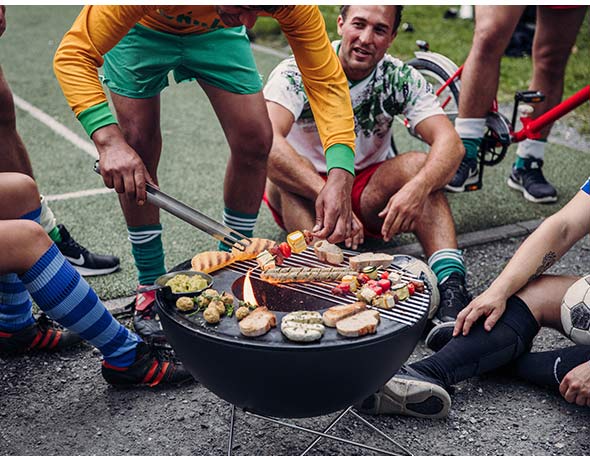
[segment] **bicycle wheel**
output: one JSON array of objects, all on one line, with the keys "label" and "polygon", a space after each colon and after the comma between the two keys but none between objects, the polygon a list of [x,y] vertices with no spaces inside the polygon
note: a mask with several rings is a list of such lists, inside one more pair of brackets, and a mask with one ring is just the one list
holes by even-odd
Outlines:
[{"label": "bicycle wheel", "polygon": [[[432,86],[435,93],[453,76],[447,72],[444,68],[433,62],[422,58],[416,58],[407,62],[407,64],[413,66]],[[453,123],[458,114],[459,94],[459,81],[455,80],[450,82],[448,86],[439,93],[437,97],[446,114]]]}]

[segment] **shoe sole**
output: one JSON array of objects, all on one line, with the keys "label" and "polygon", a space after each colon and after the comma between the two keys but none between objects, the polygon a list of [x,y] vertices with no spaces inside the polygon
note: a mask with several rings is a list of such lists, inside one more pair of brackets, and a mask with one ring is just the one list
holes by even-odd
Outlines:
[{"label": "shoe sole", "polygon": [[557,196],[550,196],[539,198],[537,198],[530,194],[522,185],[515,181],[510,177],[507,180],[507,185],[511,188],[518,191],[522,192],[525,199],[531,202],[536,203],[553,203],[557,201]]},{"label": "shoe sole", "polygon": [[446,322],[442,322],[435,317],[432,321],[435,326],[431,329],[426,338],[425,343],[428,348],[435,351],[431,346],[433,338],[436,336],[441,329],[449,327],[454,327],[456,322],[452,321]]},{"label": "shoe sole", "polygon": [[448,416],[451,405],[451,398],[447,391],[443,388],[435,384],[423,381],[406,378],[399,378],[393,377],[377,394],[375,405],[372,410],[362,410],[363,412],[375,415],[385,414],[386,415],[404,415],[419,418],[440,419]]},{"label": "shoe sole", "polygon": [[102,269],[92,269],[86,268],[69,263],[79,272],[80,275],[84,277],[104,275],[112,273],[119,270],[120,266]]},{"label": "shoe sole", "polygon": [[466,180],[461,187],[454,187],[449,184],[446,185],[445,188],[448,191],[454,193],[460,193],[465,192],[466,187],[477,183],[479,179],[479,175],[477,174],[475,175],[470,177],[466,179]]}]

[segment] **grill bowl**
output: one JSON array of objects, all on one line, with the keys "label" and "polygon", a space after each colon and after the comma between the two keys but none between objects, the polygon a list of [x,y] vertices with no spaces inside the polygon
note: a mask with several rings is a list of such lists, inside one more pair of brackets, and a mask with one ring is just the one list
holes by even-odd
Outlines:
[{"label": "grill bowl", "polygon": [[[383,318],[375,334],[356,339],[342,338],[331,328],[326,328],[326,333],[320,341],[308,344],[292,343],[282,336],[279,328],[275,328],[265,335],[255,339],[248,339],[240,335],[235,318],[224,317],[218,326],[210,326],[198,320],[191,320],[176,310],[173,303],[157,293],[157,305],[161,321],[168,340],[185,366],[195,378],[219,397],[241,408],[262,414],[285,418],[313,417],[338,411],[361,401],[381,387],[407,359],[417,344],[426,322],[427,305],[413,324],[404,324],[394,320]],[[232,292],[232,284],[243,275],[227,269],[213,273],[216,290]],[[332,304],[317,296],[315,304],[307,297],[305,308],[329,308]],[[285,312],[276,311],[278,327]]]}]

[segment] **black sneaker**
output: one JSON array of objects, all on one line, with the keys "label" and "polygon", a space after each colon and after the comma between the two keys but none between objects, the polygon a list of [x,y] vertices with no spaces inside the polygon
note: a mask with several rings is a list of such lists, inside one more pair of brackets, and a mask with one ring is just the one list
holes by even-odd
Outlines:
[{"label": "black sneaker", "polygon": [[58,227],[62,241],[55,243],[66,259],[72,264],[82,276],[94,276],[108,274],[118,270],[120,262],[118,257],[110,255],[100,255],[90,252],[73,239],[65,227],[60,223]]},{"label": "black sneaker", "polygon": [[0,332],[0,354],[16,354],[34,351],[59,351],[78,344],[82,342],[81,337],[71,331],[63,329],[44,314],[41,315],[34,324],[19,331],[14,333]]},{"label": "black sneaker", "polygon": [[355,408],[361,412],[373,415],[402,415],[423,418],[442,418],[447,417],[451,406],[451,399],[449,394],[443,386],[434,380],[419,373],[410,367],[403,366],[400,370],[377,392],[363,401],[363,402]]},{"label": "black sneaker", "polygon": [[457,193],[464,192],[467,186],[472,185],[477,183],[479,179],[479,171],[477,159],[465,157],[461,162],[455,175],[451,181],[446,185],[445,189],[451,192]]},{"label": "black sneaker", "polygon": [[526,158],[524,168],[517,168],[513,165],[511,173],[507,181],[508,186],[523,193],[524,197],[529,201],[536,203],[552,203],[557,201],[557,191],[545,178],[542,171],[543,160],[534,158]]},{"label": "black sneaker", "polygon": [[102,361],[102,373],[103,377],[109,384],[117,386],[148,385],[152,387],[161,384],[176,384],[184,382],[192,378],[192,376],[174,356],[169,350],[164,349],[149,345],[144,342],[137,344],[135,361],[131,366],[124,368],[117,367],[109,365],[106,361]]},{"label": "black sneaker", "polygon": [[145,292],[141,292],[141,286],[139,286],[137,292],[134,306],[133,323],[134,331],[145,340],[154,343],[166,344],[167,342],[159,317],[156,311],[155,300],[155,290]]}]

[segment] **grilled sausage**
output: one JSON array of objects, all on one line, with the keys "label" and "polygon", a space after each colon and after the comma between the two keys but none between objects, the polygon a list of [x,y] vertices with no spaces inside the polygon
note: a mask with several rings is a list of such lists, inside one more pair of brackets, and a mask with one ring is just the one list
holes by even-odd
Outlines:
[{"label": "grilled sausage", "polygon": [[347,275],[355,275],[357,273],[347,268],[332,268],[310,267],[285,267],[283,268],[275,268],[264,271],[261,275],[261,279],[267,282],[272,283],[308,282],[321,281],[336,281],[340,280]]}]

